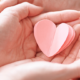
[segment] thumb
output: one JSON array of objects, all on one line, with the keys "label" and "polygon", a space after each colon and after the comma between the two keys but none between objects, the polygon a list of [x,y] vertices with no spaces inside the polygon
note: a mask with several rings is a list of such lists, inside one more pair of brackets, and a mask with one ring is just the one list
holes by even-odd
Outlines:
[{"label": "thumb", "polygon": [[74,77],[72,78],[80,78],[80,60],[78,60],[73,63],[69,65],[69,69],[73,71],[73,75]]},{"label": "thumb", "polygon": [[19,20],[23,19],[29,16],[35,16],[41,13],[43,9],[40,7],[34,5],[27,2],[22,3],[11,7],[9,7],[7,8],[1,12],[2,16],[4,14],[13,15],[14,17],[18,17]]},{"label": "thumb", "polygon": [[0,0],[0,12],[6,8],[12,6],[16,5],[23,2],[27,2],[31,3],[35,0]]},{"label": "thumb", "polygon": [[73,73],[74,69],[72,72],[72,68],[70,71],[70,66],[69,65],[65,65],[53,63],[45,62],[33,62],[31,63],[23,64],[15,67],[14,69],[10,69],[10,71],[8,71],[7,75],[11,74],[10,75],[10,76],[7,77],[13,78],[9,80],[66,80],[70,79],[74,77]]}]

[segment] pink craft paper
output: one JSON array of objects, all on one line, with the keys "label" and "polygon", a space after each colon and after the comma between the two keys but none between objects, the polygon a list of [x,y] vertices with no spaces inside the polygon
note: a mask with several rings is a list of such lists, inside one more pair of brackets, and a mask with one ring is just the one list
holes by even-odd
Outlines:
[{"label": "pink craft paper", "polygon": [[[69,26],[69,33],[67,38],[64,44],[61,48],[58,53],[61,52],[61,50],[65,49],[67,47],[69,46],[69,44],[71,44],[71,42],[72,42],[75,36],[75,33],[73,29],[70,25],[67,25],[67,26]],[[66,25],[66,24],[65,24]]]},{"label": "pink craft paper", "polygon": [[56,28],[56,26],[52,21],[45,19],[43,20],[42,20],[37,23],[36,24],[34,28],[34,34],[36,41],[39,46],[39,47],[45,55],[49,57],[53,56],[57,54],[67,47],[67,46],[71,45],[70,44],[73,40],[75,36],[75,33],[71,26],[70,26],[66,24],[65,23],[61,24]]},{"label": "pink craft paper", "polygon": [[58,26],[56,30],[55,34],[52,45],[51,46],[49,54],[46,56],[51,56],[56,54],[60,49],[60,47],[61,49],[66,40],[68,36],[69,32],[69,27],[66,26],[68,25],[62,24]]},{"label": "pink craft paper", "polygon": [[[36,41],[38,44],[40,48],[43,52],[44,53],[48,54],[50,47],[52,43],[52,38],[53,40],[56,29],[56,26],[52,21],[48,20],[42,20],[37,23],[36,24],[34,28],[34,34]],[[49,37],[48,38],[48,36],[49,36]]]}]

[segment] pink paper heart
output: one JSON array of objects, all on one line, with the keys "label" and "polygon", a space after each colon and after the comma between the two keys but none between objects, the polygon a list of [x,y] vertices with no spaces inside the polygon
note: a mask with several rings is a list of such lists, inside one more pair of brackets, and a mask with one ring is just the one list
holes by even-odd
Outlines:
[{"label": "pink paper heart", "polygon": [[60,24],[56,29],[56,26],[52,21],[45,19],[43,20],[42,20],[37,23],[36,24],[34,28],[34,35],[37,43],[39,47],[46,56],[50,57],[55,55],[59,53],[67,47],[68,47],[73,40],[75,36],[75,33],[71,26],[70,26],[67,24],[64,23]]}]

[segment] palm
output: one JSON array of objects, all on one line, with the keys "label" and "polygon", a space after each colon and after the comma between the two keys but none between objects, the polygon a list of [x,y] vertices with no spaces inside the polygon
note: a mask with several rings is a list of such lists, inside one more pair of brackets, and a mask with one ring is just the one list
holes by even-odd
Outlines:
[{"label": "palm", "polygon": [[2,48],[0,51],[1,55],[0,53],[0,58],[2,61],[0,63],[1,66],[5,64],[21,60],[26,59],[31,59],[31,61],[45,60],[50,61],[50,59],[48,57],[44,56],[45,57],[36,56],[36,52],[39,56],[39,54],[44,54],[40,51],[41,52],[37,52],[38,50],[36,49],[38,49],[35,39],[34,40],[33,28],[32,24],[29,18],[26,18],[20,21],[16,20],[18,19],[16,18],[15,17],[11,19],[11,16],[9,20],[6,19],[6,23],[3,24],[7,24],[7,20],[9,22],[8,26],[6,26],[7,28],[5,32],[4,33],[5,36],[4,37],[2,33],[1,32],[0,36],[3,38],[1,39],[0,40],[1,43],[0,48]]},{"label": "palm", "polygon": [[[26,59],[27,58],[31,58],[35,56],[36,50],[36,45],[37,47],[33,34],[33,28],[30,20],[29,19],[29,18],[24,19],[21,21],[19,22],[14,16],[14,19],[12,19],[8,20],[9,22],[8,26],[6,26],[7,28],[5,32],[4,33],[5,36],[3,36],[3,31],[0,35],[2,38],[3,39],[0,39],[1,44],[0,47],[1,50],[0,51],[1,55],[0,53],[0,60],[3,60],[0,62],[0,66],[1,65],[5,64],[9,62],[13,62],[19,60]],[[7,24],[7,20],[7,19],[6,18],[6,23],[4,24]],[[2,29],[1,27],[0,29]]]}]

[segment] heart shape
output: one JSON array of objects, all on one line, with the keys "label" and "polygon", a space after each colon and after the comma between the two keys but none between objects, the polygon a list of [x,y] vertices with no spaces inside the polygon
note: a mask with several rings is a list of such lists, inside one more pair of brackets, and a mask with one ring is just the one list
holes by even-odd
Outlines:
[{"label": "heart shape", "polygon": [[75,36],[75,33],[72,27],[69,25],[65,23],[63,23],[59,25],[58,25],[57,29],[56,26],[52,21],[45,19],[43,20],[42,20],[36,23],[35,27],[34,28],[34,35],[37,43],[39,47],[46,56],[50,57],[55,55],[59,53],[63,50],[70,45],[73,40]]}]

